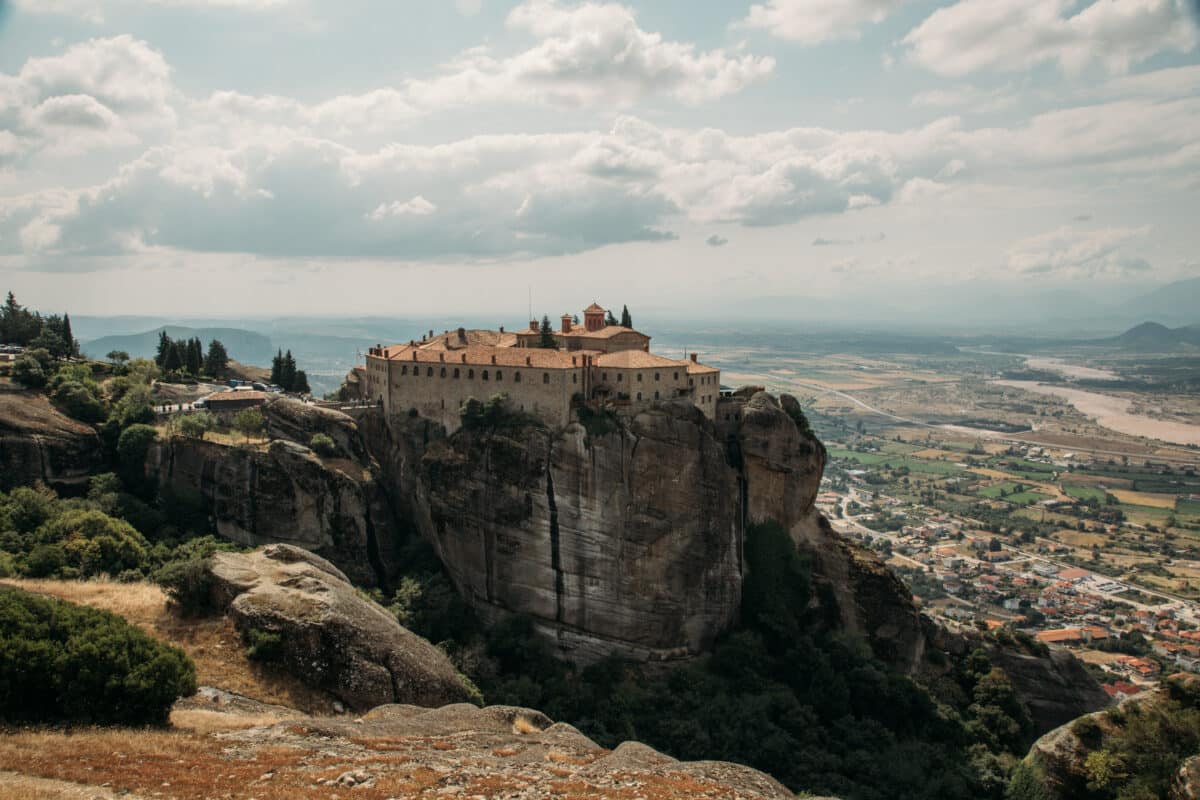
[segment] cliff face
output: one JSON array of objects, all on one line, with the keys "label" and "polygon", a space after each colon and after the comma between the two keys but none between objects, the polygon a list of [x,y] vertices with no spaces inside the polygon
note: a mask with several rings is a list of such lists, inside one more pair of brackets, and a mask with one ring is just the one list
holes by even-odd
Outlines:
[{"label": "cliff face", "polygon": [[214,518],[217,531],[223,537],[246,546],[279,543],[296,545],[333,561],[357,583],[369,586],[386,580],[386,572],[375,545],[376,530],[391,531],[392,523],[386,500],[371,472],[356,462],[341,458],[321,459],[305,446],[287,440],[273,440],[266,449],[232,447],[208,441],[176,439],[156,442],[147,454],[147,471],[161,486],[180,491],[200,492]]},{"label": "cliff face", "polygon": [[104,457],[100,440],[94,428],[66,417],[55,408],[44,395],[27,392],[0,391],[0,490],[41,481],[56,487],[82,485],[104,466]]},{"label": "cliff face", "polygon": [[700,652],[735,619],[740,596],[741,529],[738,523],[736,484],[721,447],[701,413],[689,404],[672,404],[636,415],[620,430],[593,438],[577,423],[557,433],[532,425],[484,431],[465,430],[451,438],[424,442],[424,423],[405,429],[400,438],[410,455],[401,465],[402,495],[421,534],[433,543],[461,592],[487,618],[513,612],[529,615],[562,651],[583,662],[616,653],[639,659],[666,659]]}]

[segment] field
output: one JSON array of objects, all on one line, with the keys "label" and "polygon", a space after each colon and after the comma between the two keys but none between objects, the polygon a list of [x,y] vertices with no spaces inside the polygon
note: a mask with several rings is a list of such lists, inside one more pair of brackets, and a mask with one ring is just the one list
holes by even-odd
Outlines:
[{"label": "field", "polygon": [[1063,492],[1070,497],[1083,500],[1093,499],[1101,502],[1105,501],[1107,493],[1103,490],[1094,487],[1064,484],[1062,487]]}]

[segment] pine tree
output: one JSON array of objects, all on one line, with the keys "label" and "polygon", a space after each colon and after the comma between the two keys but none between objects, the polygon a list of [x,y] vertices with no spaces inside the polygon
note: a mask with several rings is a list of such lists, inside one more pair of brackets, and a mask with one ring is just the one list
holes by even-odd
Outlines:
[{"label": "pine tree", "polygon": [[218,340],[213,339],[210,343],[204,365],[204,370],[206,374],[216,378],[222,377],[227,369],[229,358],[228,354],[223,344]]},{"label": "pine tree", "polygon": [[290,349],[284,355],[282,364],[280,385],[288,392],[295,391],[296,375],[296,363]]},{"label": "pine tree", "polygon": [[305,370],[296,370],[294,379],[292,391],[298,394],[311,394],[311,390],[308,383]]},{"label": "pine tree", "polygon": [[548,316],[544,316],[541,325],[539,347],[546,349],[557,349],[558,345],[550,320]]},{"label": "pine tree", "polygon": [[633,327],[631,316],[627,307],[623,305],[623,309],[620,324],[622,327],[631,328]]},{"label": "pine tree", "polygon": [[165,369],[168,358],[168,354],[172,347],[172,341],[164,329],[160,331],[155,360],[157,366],[161,369]]},{"label": "pine tree", "polygon": [[74,356],[78,355],[79,350],[78,343],[73,336],[69,315],[64,311],[61,334],[67,347],[67,355]]},{"label": "pine tree", "polygon": [[179,371],[182,367],[184,363],[182,342],[173,341],[168,338],[167,345],[161,368],[165,374]]},{"label": "pine tree", "polygon": [[200,373],[203,365],[203,356],[201,342],[197,337],[187,340],[185,352],[185,368],[187,373],[197,377]]},{"label": "pine tree", "polygon": [[273,357],[270,378],[270,383],[283,388],[282,372],[283,368],[283,356],[282,349],[279,349],[275,357]]}]

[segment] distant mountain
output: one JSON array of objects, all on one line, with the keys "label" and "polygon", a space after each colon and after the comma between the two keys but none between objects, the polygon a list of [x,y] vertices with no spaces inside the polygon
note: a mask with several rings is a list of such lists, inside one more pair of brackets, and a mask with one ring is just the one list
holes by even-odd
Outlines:
[{"label": "distant mountain", "polygon": [[102,360],[108,352],[115,350],[128,352],[131,357],[154,357],[160,332],[165,330],[172,339],[200,338],[206,348],[211,339],[218,339],[224,344],[229,355],[241,363],[260,366],[270,364],[275,352],[271,339],[262,334],[236,328],[197,328],[169,325],[135,334],[106,336],[82,343],[81,347],[86,356]]},{"label": "distant mountain", "polygon": [[1200,325],[1196,325],[1171,328],[1156,322],[1144,322],[1111,339],[1101,341],[1102,343],[1115,345],[1123,349],[1141,352],[1166,352],[1200,347]]},{"label": "distant mountain", "polygon": [[1136,318],[1160,320],[1191,325],[1200,323],[1200,278],[1192,278],[1173,282],[1131,300],[1121,310]]}]

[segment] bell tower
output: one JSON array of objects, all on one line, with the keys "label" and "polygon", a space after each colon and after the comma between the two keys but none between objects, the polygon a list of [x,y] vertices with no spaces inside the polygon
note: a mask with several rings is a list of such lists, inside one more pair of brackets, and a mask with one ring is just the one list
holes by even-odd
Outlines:
[{"label": "bell tower", "polygon": [[594,303],[584,310],[585,329],[590,332],[601,330],[605,327],[605,309],[601,308],[598,304]]}]

